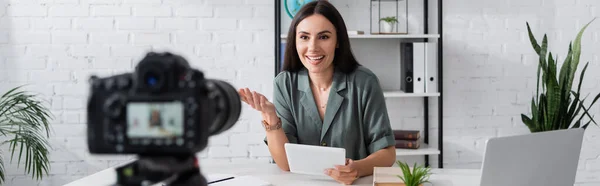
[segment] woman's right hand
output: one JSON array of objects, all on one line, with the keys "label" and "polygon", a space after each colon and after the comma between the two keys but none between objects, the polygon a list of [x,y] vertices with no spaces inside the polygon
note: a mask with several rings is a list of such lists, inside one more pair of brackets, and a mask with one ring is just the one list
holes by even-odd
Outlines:
[{"label": "woman's right hand", "polygon": [[247,88],[243,88],[238,90],[238,92],[242,101],[246,103],[256,110],[261,112],[264,115],[274,116],[275,114],[275,106],[263,95],[254,91],[251,91]]}]

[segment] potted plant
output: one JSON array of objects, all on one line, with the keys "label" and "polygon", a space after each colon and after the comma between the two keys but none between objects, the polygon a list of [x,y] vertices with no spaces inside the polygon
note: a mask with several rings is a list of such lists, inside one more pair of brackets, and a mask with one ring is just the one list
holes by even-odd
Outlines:
[{"label": "potted plant", "polygon": [[396,17],[391,16],[389,17],[385,17],[380,19],[380,21],[382,24],[383,28],[383,32],[388,33],[389,33],[393,32],[393,28],[395,23],[398,23],[398,21]]},{"label": "potted plant", "polygon": [[[50,167],[49,158],[49,150],[50,146],[47,140],[49,136],[49,121],[53,117],[46,107],[33,95],[19,89],[19,87],[12,89],[0,96],[0,135],[10,138],[1,144],[9,144],[9,151],[11,151],[11,163],[16,151],[18,151],[18,166],[24,168],[26,173],[39,180],[43,177],[43,173],[47,175]],[[5,179],[4,161],[0,160],[0,183],[3,183]],[[23,159],[24,164],[20,164]]]},{"label": "potted plant", "polygon": [[[521,113],[523,123],[528,127],[531,132],[539,132],[582,127],[585,129],[592,122],[597,125],[595,121],[588,111],[599,98],[600,94],[598,94],[594,97],[589,106],[584,105],[587,96],[583,97],[580,92],[582,82],[589,62],[585,64],[579,76],[579,82],[576,91],[572,90],[572,85],[575,73],[579,65],[581,50],[581,38],[584,31],[595,18],[581,29],[576,37],[574,43],[570,43],[565,60],[557,74],[557,65],[558,57],[554,58],[551,52],[548,52],[547,36],[544,34],[541,47],[537,42],[531,31],[529,24],[526,22],[530,41],[539,58],[539,62],[537,72],[537,82],[536,95],[531,102],[531,117]],[[589,122],[582,121],[583,117],[589,117]]]},{"label": "potted plant", "polygon": [[407,163],[404,163],[398,160],[396,163],[400,168],[403,174],[401,177],[401,175],[397,175],[397,177],[401,179],[406,186],[421,186],[425,183],[429,182],[429,177],[431,174],[431,170],[429,167],[419,166],[415,163],[412,169],[409,167]]}]

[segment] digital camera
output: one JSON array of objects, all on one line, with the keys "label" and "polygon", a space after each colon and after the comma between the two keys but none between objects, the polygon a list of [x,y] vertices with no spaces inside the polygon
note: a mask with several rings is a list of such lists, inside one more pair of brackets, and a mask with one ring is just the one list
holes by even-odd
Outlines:
[{"label": "digital camera", "polygon": [[139,154],[149,156],[164,156],[192,154],[201,151],[207,146],[208,138],[231,128],[238,120],[241,108],[240,98],[234,87],[224,81],[206,78],[201,71],[191,68],[188,62],[181,56],[167,52],[162,53],[150,52],[136,65],[134,72],[118,74],[113,76],[103,77],[92,76],[89,80],[91,90],[87,105],[87,142],[90,153],[95,154]]}]

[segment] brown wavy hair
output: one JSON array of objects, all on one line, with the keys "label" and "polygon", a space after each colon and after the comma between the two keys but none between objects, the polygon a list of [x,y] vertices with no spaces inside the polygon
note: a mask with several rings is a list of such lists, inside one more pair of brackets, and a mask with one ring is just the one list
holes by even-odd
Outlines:
[{"label": "brown wavy hair", "polygon": [[350,41],[345,23],[340,13],[332,4],[325,0],[317,0],[304,5],[294,17],[288,32],[284,56],[284,64],[283,69],[284,71],[297,72],[304,67],[299,58],[296,47],[296,40],[295,42],[297,25],[305,18],[314,14],[319,14],[324,16],[333,24],[336,29],[337,41],[338,46],[335,50],[335,55],[333,61],[334,67],[345,73],[351,73],[360,65],[353,55],[350,44]]}]

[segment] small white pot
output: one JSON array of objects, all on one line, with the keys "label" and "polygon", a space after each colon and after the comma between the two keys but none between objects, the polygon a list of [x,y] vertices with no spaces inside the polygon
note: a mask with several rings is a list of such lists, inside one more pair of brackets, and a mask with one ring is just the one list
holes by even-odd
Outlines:
[{"label": "small white pot", "polygon": [[389,33],[391,33],[393,30],[393,23],[390,23],[385,21],[381,21],[382,25],[381,23],[382,27],[382,32]]}]

